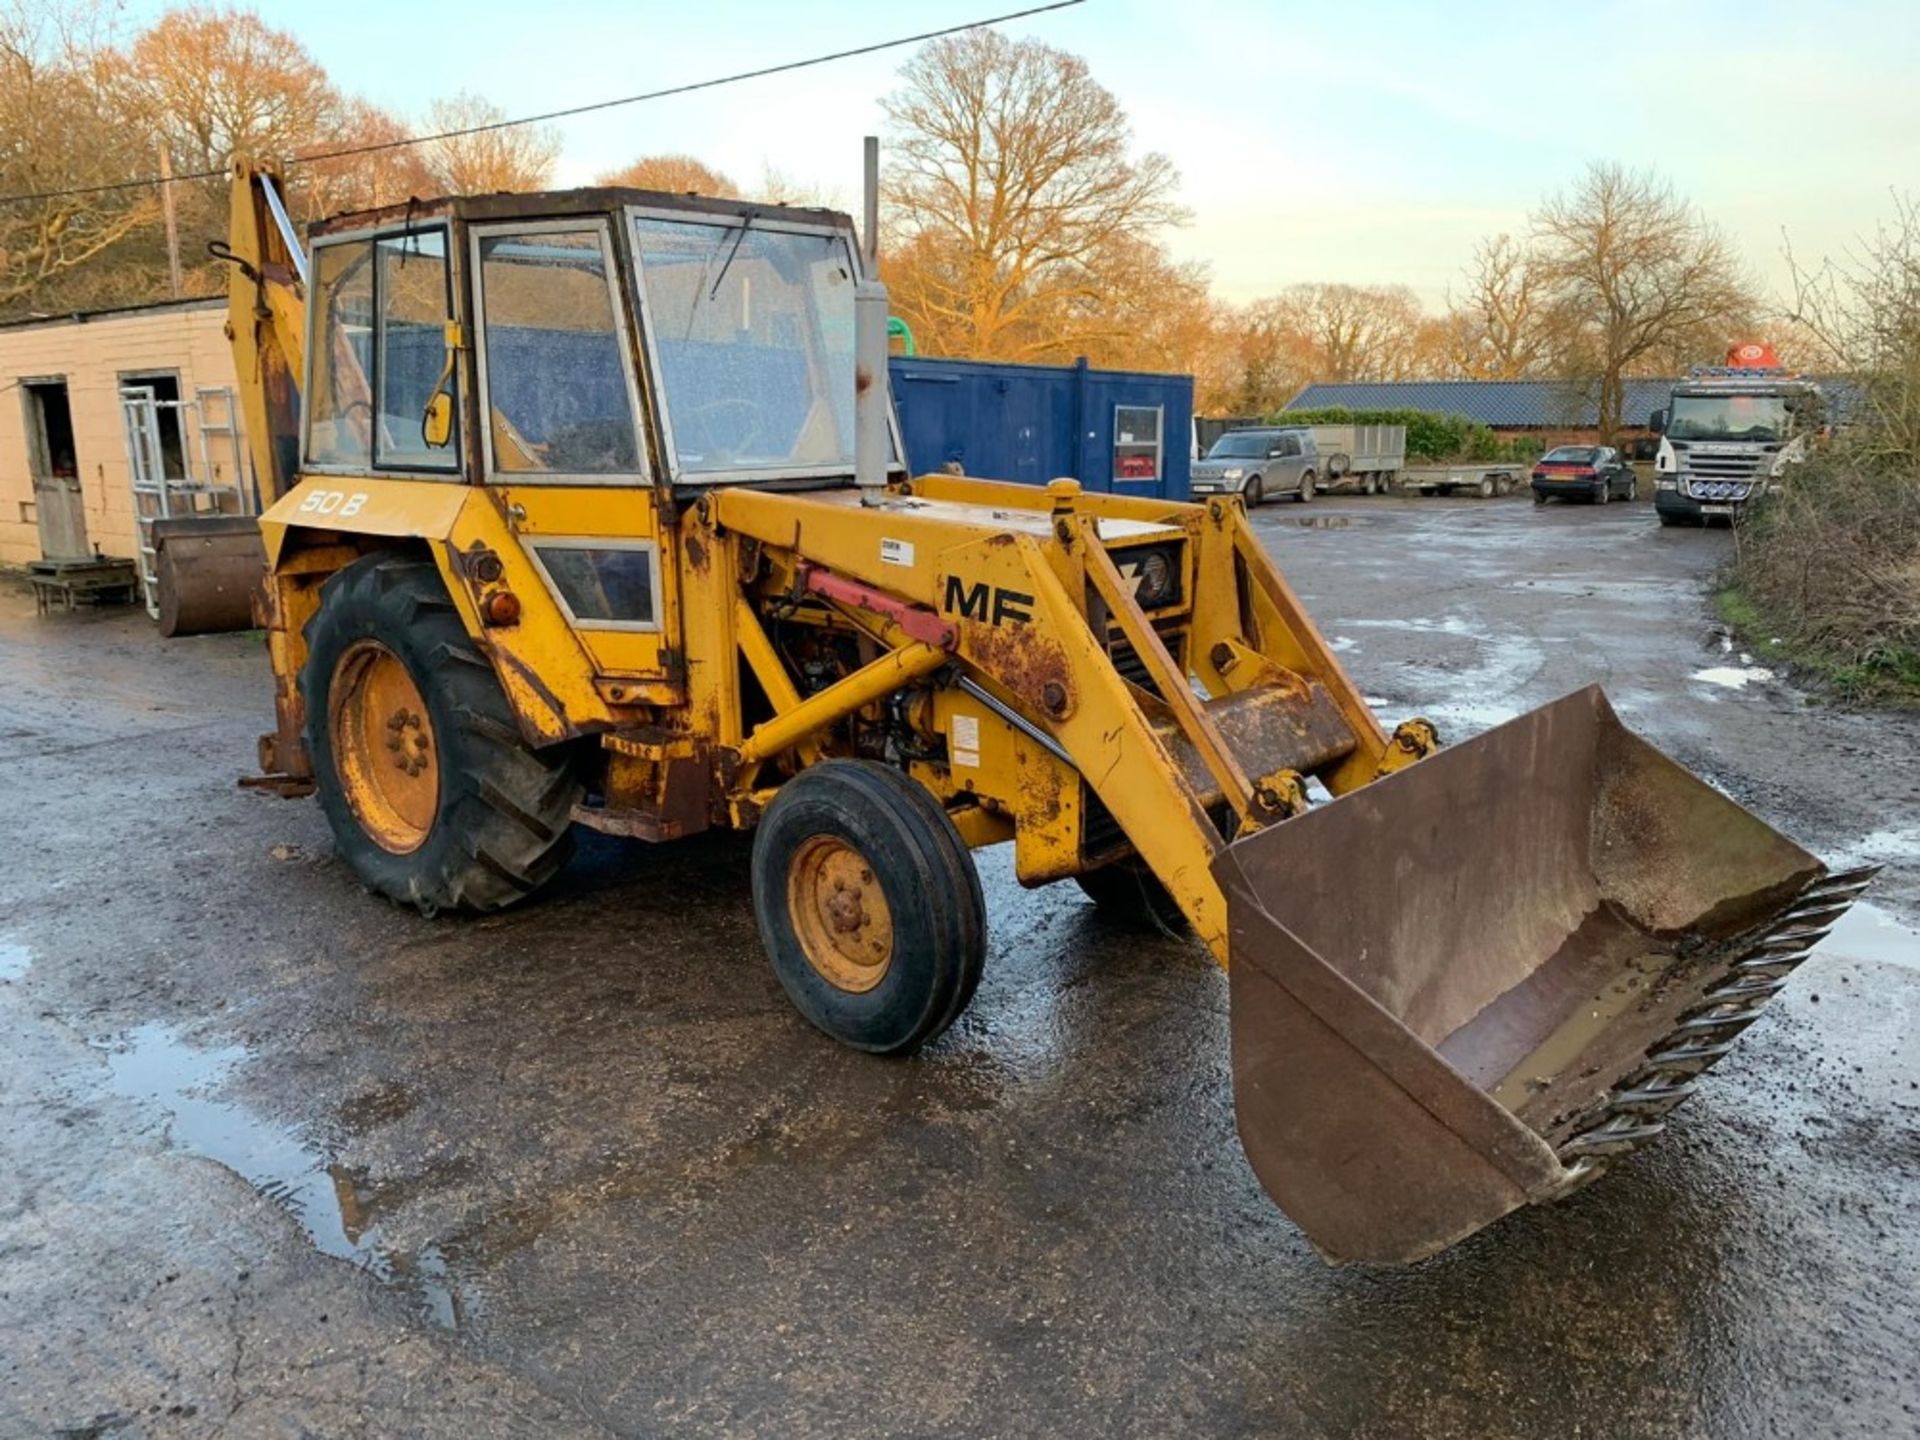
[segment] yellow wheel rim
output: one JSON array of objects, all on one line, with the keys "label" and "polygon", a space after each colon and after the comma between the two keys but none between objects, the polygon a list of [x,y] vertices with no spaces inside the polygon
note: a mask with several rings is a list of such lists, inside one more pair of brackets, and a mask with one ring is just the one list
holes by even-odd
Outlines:
[{"label": "yellow wheel rim", "polygon": [[893,927],[889,908],[871,866],[857,849],[837,837],[819,834],[805,841],[793,855],[788,874],[788,904],[794,929],[809,962],[825,981],[845,993],[869,992],[885,978],[893,957]]},{"label": "yellow wheel rim", "polygon": [[425,701],[405,665],[393,651],[376,641],[364,640],[351,645],[336,664],[329,695],[329,722],[335,765],[349,807],[368,836],[390,853],[405,854],[418,849],[430,834],[439,804],[439,773],[435,735]]}]

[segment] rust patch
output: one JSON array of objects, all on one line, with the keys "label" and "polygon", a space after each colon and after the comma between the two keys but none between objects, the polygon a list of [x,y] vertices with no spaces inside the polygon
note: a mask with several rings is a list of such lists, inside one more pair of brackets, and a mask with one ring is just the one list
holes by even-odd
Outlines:
[{"label": "rust patch", "polygon": [[696,573],[705,574],[709,568],[710,553],[706,539],[696,529],[689,529],[683,537],[683,545],[688,566]]},{"label": "rust patch", "polygon": [[1032,626],[996,626],[965,621],[959,622],[962,654],[1015,695],[1033,703],[1048,692],[1048,686],[1057,686],[1065,698],[1058,715],[1062,718],[1072,713],[1076,700],[1070,666],[1062,648],[1040,635]]},{"label": "rust patch", "polygon": [[[558,720],[560,737],[573,738],[588,733],[574,723],[560,699],[531,666],[505,648],[487,643],[483,640],[481,644],[495,665],[504,668],[540,698]],[[551,738],[541,734],[535,734],[529,738],[542,739]],[[524,717],[521,725],[525,729]]]}]

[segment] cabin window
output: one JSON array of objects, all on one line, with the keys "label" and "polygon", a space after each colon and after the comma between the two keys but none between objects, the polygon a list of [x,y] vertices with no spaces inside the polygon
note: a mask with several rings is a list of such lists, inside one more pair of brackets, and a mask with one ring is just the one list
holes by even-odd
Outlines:
[{"label": "cabin window", "polygon": [[306,389],[306,463],[320,469],[456,470],[459,466],[457,433],[444,447],[429,444],[423,427],[427,403],[438,388],[457,398],[457,374],[447,371],[447,323],[452,316],[447,231],[437,226],[372,238],[317,242],[314,253],[309,374]]},{"label": "cabin window", "polygon": [[490,473],[553,479],[630,477],[644,472],[627,340],[618,308],[607,228],[603,223],[559,222],[479,231],[475,240]]}]

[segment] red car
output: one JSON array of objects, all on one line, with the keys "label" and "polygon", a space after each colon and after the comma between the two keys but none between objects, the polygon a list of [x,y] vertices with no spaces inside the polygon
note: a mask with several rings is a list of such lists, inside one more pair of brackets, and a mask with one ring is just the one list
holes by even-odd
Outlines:
[{"label": "red car", "polygon": [[1544,454],[1531,471],[1531,484],[1536,505],[1544,504],[1550,498],[1583,499],[1602,504],[1616,498],[1631,500],[1637,499],[1637,474],[1615,448],[1602,446],[1560,446]]}]

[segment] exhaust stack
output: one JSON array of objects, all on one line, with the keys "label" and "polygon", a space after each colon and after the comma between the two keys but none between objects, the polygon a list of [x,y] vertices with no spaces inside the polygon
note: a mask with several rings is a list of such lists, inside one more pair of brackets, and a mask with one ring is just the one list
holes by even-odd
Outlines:
[{"label": "exhaust stack", "polygon": [[855,287],[855,477],[864,506],[879,505],[887,485],[890,448],[888,361],[888,298],[886,288],[877,278],[878,178],[879,138],[865,137],[862,277]]}]

